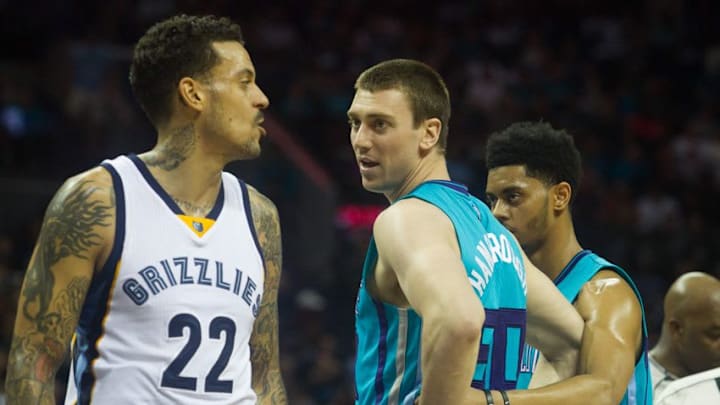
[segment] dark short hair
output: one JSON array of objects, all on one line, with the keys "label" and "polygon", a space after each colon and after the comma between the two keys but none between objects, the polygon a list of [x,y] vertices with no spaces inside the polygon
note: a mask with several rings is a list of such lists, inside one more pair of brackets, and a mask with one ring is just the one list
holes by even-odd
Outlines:
[{"label": "dark short hair", "polygon": [[441,132],[439,136],[439,143],[443,151],[446,149],[448,128],[451,111],[449,92],[442,78],[433,68],[419,61],[407,59],[394,59],[379,63],[362,72],[356,81],[355,90],[366,90],[372,92],[394,89],[399,90],[407,96],[413,116],[413,123],[416,128],[423,121],[430,118],[437,118],[442,122]]},{"label": "dark short hair", "polygon": [[576,147],[572,136],[564,130],[555,129],[549,124],[545,122],[519,122],[513,124],[501,131],[491,134],[486,144],[486,165],[488,170],[503,166],[516,165],[524,165],[526,169],[526,174],[542,181],[549,186],[565,181],[572,187],[571,203],[575,198],[582,174],[580,153]]},{"label": "dark short hair", "polygon": [[143,35],[135,46],[129,76],[131,87],[136,98],[150,120],[156,126],[167,120],[171,114],[172,98],[179,80],[184,77],[196,77],[200,78],[217,64],[218,58],[212,46],[212,42],[227,41],[236,41],[244,44],[242,33],[239,25],[224,17],[178,15],[155,24]]}]

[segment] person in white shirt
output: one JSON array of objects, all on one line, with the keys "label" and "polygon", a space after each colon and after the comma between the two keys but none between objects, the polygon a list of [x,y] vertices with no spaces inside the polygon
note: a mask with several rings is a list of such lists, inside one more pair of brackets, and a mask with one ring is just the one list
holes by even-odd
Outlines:
[{"label": "person in white shirt", "polygon": [[720,404],[720,367],[694,374],[669,382],[663,389],[659,395],[655,400],[654,405],[701,405]]},{"label": "person in white shirt", "polygon": [[655,404],[691,404],[720,403],[720,325],[720,280],[713,276],[702,272],[689,272],[679,277],[669,288],[664,301],[664,318],[660,340],[649,354]]}]

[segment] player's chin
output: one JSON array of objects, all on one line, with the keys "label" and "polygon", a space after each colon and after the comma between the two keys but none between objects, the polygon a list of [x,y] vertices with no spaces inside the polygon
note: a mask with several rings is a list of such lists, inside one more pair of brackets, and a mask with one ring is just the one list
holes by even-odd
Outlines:
[{"label": "player's chin", "polygon": [[259,157],[261,154],[261,147],[259,144],[255,144],[250,147],[247,152],[247,156],[246,159],[251,159]]},{"label": "player's chin", "polygon": [[374,194],[377,194],[386,196],[386,197],[393,193],[393,192],[388,190],[387,188],[372,186],[367,186],[363,185],[363,188],[367,191]]},{"label": "player's chin", "polygon": [[377,181],[374,181],[364,176],[361,176],[362,185],[364,189],[370,192],[377,193],[382,193],[382,189]]},{"label": "player's chin", "polygon": [[235,160],[248,160],[258,158],[261,154],[261,147],[258,142],[251,142],[244,145],[235,153]]}]

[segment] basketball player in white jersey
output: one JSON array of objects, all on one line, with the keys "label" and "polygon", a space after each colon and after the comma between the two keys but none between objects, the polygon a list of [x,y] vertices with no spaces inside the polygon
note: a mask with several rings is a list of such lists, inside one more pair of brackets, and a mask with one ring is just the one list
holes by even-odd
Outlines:
[{"label": "basketball player in white jersey", "polygon": [[10,355],[6,386],[8,404],[54,404],[54,378],[70,345],[73,364],[65,404],[283,404],[287,402],[278,362],[277,292],[281,267],[280,229],[275,205],[257,191],[222,170],[229,161],[257,158],[264,133],[262,111],[270,103],[255,81],[256,73],[238,26],[226,18],[175,16],[150,28],[136,46],[129,75],[134,94],[158,132],[157,146],[145,153],[118,157],[67,180],[50,203],[22,288]]}]

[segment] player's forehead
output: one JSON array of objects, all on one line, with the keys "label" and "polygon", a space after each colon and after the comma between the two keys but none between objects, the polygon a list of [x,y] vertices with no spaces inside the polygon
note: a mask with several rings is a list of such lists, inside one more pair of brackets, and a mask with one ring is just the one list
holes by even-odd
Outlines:
[{"label": "player's forehead", "polygon": [[529,187],[534,183],[532,178],[527,175],[525,165],[521,165],[513,165],[499,166],[489,170],[486,189],[489,191],[501,191],[507,188],[514,187]]},{"label": "player's forehead", "polygon": [[383,116],[398,119],[405,117],[411,114],[406,95],[398,89],[391,89],[372,91],[364,89],[358,89],[347,112],[348,118],[359,119],[363,119],[376,116]]}]

